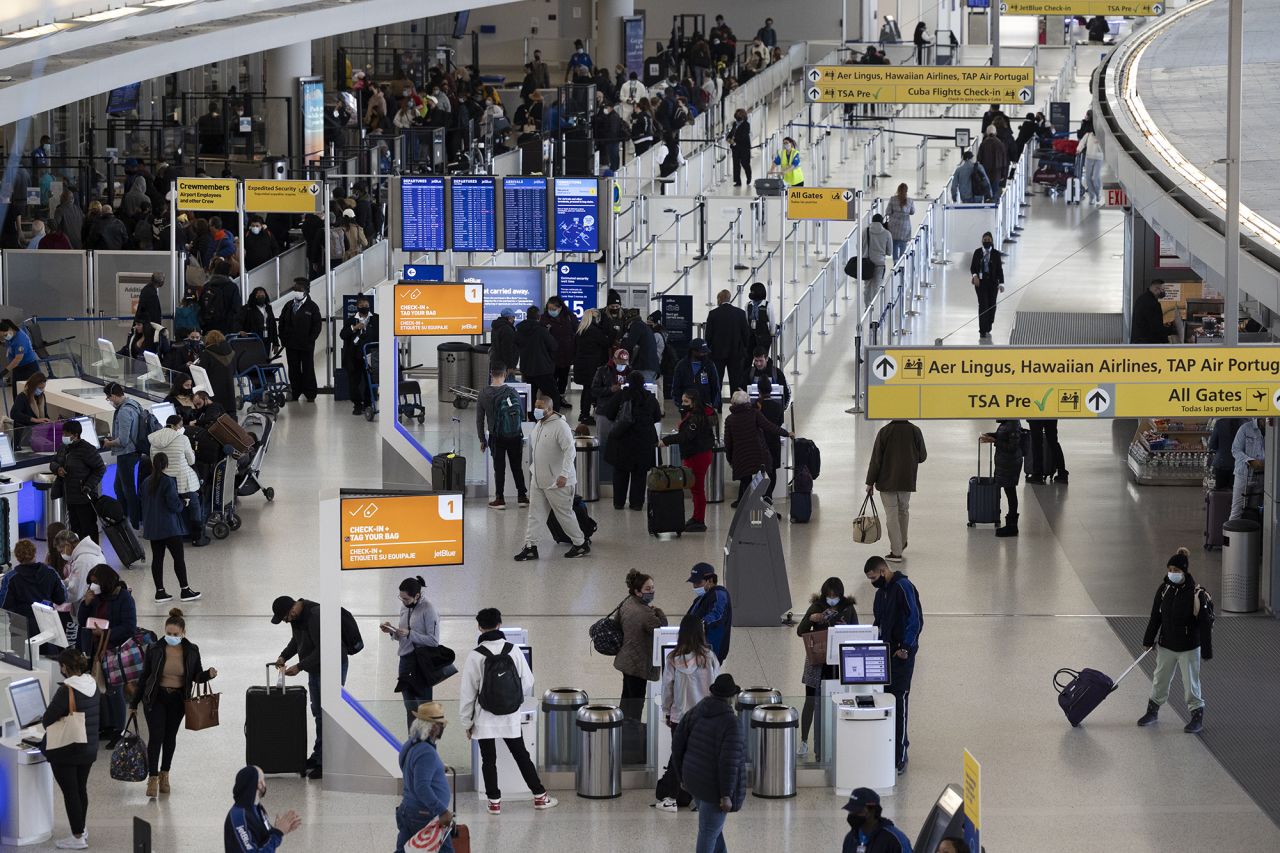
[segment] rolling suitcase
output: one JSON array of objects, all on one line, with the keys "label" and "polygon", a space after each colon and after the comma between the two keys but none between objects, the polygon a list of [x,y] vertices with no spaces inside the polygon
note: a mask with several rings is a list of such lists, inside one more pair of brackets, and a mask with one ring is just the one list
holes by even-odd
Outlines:
[{"label": "rolling suitcase", "polygon": [[223,445],[231,446],[235,453],[244,453],[252,449],[255,443],[254,437],[246,430],[230,415],[224,414],[217,419],[208,429],[209,434]]},{"label": "rolling suitcase", "polygon": [[989,453],[989,476],[985,477],[981,476],[980,451],[979,447],[978,475],[969,479],[967,499],[968,526],[990,523],[998,524],[1000,509],[1000,488],[994,477],[993,447]]},{"label": "rolling suitcase", "polygon": [[754,181],[754,187],[757,195],[764,197],[778,197],[784,194],[786,189],[784,181],[780,178],[770,178],[759,178]]},{"label": "rolling suitcase", "polygon": [[300,686],[270,686],[272,662],[267,664],[267,686],[252,686],[246,692],[245,713],[246,764],[260,766],[265,773],[301,773],[306,770],[307,754],[307,689]]},{"label": "rolling suitcase", "polygon": [[1204,549],[1209,550],[1215,548],[1221,548],[1223,544],[1223,524],[1227,521],[1230,512],[1232,497],[1232,491],[1228,489],[1220,490],[1208,490],[1205,495],[1205,505],[1206,515],[1204,537]]},{"label": "rolling suitcase", "polygon": [[444,453],[433,456],[431,471],[432,491],[465,491],[466,458],[455,453]]},{"label": "rolling suitcase", "polygon": [[812,510],[812,502],[813,480],[808,469],[803,466],[796,470],[789,489],[788,498],[790,514],[790,518],[793,523],[807,523],[811,520]]},{"label": "rolling suitcase", "polygon": [[[1129,674],[1151,650],[1147,649],[1117,678],[1113,680],[1102,672],[1088,668],[1078,671],[1065,668],[1058,670],[1054,676],[1053,683],[1058,693],[1058,703],[1072,726],[1076,727],[1114,691],[1122,680]],[[1070,678],[1064,683],[1063,679],[1064,675]]]},{"label": "rolling suitcase", "polygon": [[[581,497],[575,495],[573,502],[573,510],[585,538],[589,541],[599,525],[591,518],[585,500]],[[573,544],[570,538],[566,533],[553,512],[548,514],[547,526],[555,542],[562,544]]]},{"label": "rolling suitcase", "polygon": [[647,492],[647,509],[648,531],[651,536],[666,533],[675,533],[678,537],[682,534],[686,521],[683,489],[664,491],[655,491],[650,488]]},{"label": "rolling suitcase", "polygon": [[90,501],[102,527],[103,532],[122,566],[126,568],[145,559],[146,554],[135,532],[126,519],[122,504],[117,500],[108,496],[100,496]]}]

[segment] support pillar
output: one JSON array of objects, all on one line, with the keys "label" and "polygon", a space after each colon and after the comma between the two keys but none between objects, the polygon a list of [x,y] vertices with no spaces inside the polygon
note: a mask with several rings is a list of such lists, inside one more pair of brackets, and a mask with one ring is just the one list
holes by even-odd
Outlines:
[{"label": "support pillar", "polygon": [[[301,115],[297,79],[312,74],[312,53],[310,40],[282,46],[265,52],[264,57],[265,86],[267,97],[266,119],[267,147],[269,153],[276,156],[286,156],[290,149],[289,131],[292,127],[294,134],[294,152],[298,152],[297,135],[301,122]],[[287,103],[281,98],[290,98]]]},{"label": "support pillar", "polygon": [[635,0],[599,0],[595,6],[597,14],[596,27],[596,42],[593,48],[593,59],[597,67],[606,68],[612,77],[614,66],[623,63],[623,32],[622,17],[635,15]]}]

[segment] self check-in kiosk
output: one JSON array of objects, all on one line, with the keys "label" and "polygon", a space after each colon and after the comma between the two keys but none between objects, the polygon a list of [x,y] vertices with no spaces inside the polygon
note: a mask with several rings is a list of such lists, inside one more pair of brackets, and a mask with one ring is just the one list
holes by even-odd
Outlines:
[{"label": "self check-in kiosk", "polygon": [[[648,682],[647,720],[649,724],[647,729],[648,751],[660,773],[666,765],[671,753],[671,731],[665,723],[663,709],[662,678],[655,682]],[[663,626],[654,629],[651,650],[651,664],[664,669],[668,665],[667,656],[676,646],[679,630],[678,626]]]},{"label": "self check-in kiosk", "polygon": [[869,787],[882,792],[893,789],[896,783],[895,742],[895,698],[883,690],[890,684],[891,670],[888,645],[880,640],[878,628],[867,625],[830,626],[827,637],[827,664],[836,667],[838,679],[823,682],[824,703],[831,709],[830,719],[833,737],[832,783],[838,795],[848,796],[854,787]]},{"label": "self check-in kiosk", "polygon": [[[533,800],[533,795],[505,744],[499,741],[495,743],[498,784],[504,800]],[[537,714],[538,704],[533,698],[536,691],[528,690],[519,712],[521,734],[531,759],[537,762]],[[515,647],[511,654],[522,654],[533,672],[533,651],[526,628],[504,626],[500,628],[507,641]],[[484,801],[485,795],[478,739],[471,741],[472,772],[478,797]]]}]

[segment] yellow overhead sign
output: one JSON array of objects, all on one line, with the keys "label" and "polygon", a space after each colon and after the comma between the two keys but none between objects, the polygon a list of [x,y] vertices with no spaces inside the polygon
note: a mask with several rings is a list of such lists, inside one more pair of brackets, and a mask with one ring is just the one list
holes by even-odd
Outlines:
[{"label": "yellow overhead sign", "polygon": [[787,218],[793,220],[839,220],[850,221],[855,219],[855,204],[856,192],[849,188],[816,188],[794,187],[788,189],[787,202]]},{"label": "yellow overhead sign", "polygon": [[909,418],[943,419],[1171,417],[1259,417],[1280,414],[1280,347],[1155,346],[1138,347],[920,348],[872,348],[868,362],[868,418],[873,419]]},{"label": "yellow overhead sign", "polygon": [[1097,15],[1108,16],[1161,16],[1166,8],[1163,3],[1138,0],[1127,2],[1111,2],[1105,0],[1027,0],[1008,0],[999,4],[1001,15],[1030,15],[1079,16],[1092,17]]},{"label": "yellow overhead sign", "polygon": [[1034,103],[1034,67],[840,65],[836,66],[811,66],[806,69],[806,101],[820,103],[1028,104]]},{"label": "yellow overhead sign", "polygon": [[179,210],[196,210],[233,211],[237,209],[237,181],[233,179],[178,178],[176,205]]},{"label": "yellow overhead sign", "polygon": [[323,202],[320,182],[299,180],[245,180],[245,210],[257,213],[319,213]]}]

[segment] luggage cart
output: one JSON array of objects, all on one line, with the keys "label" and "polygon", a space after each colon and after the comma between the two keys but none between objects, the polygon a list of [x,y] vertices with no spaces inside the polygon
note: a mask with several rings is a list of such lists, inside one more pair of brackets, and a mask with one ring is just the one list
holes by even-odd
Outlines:
[{"label": "luggage cart", "polygon": [[242,521],[235,511],[236,490],[228,485],[228,478],[231,463],[235,457],[231,455],[226,455],[215,465],[208,486],[210,511],[205,523],[206,528],[213,538],[220,540],[226,539],[232,531],[240,529]]}]

